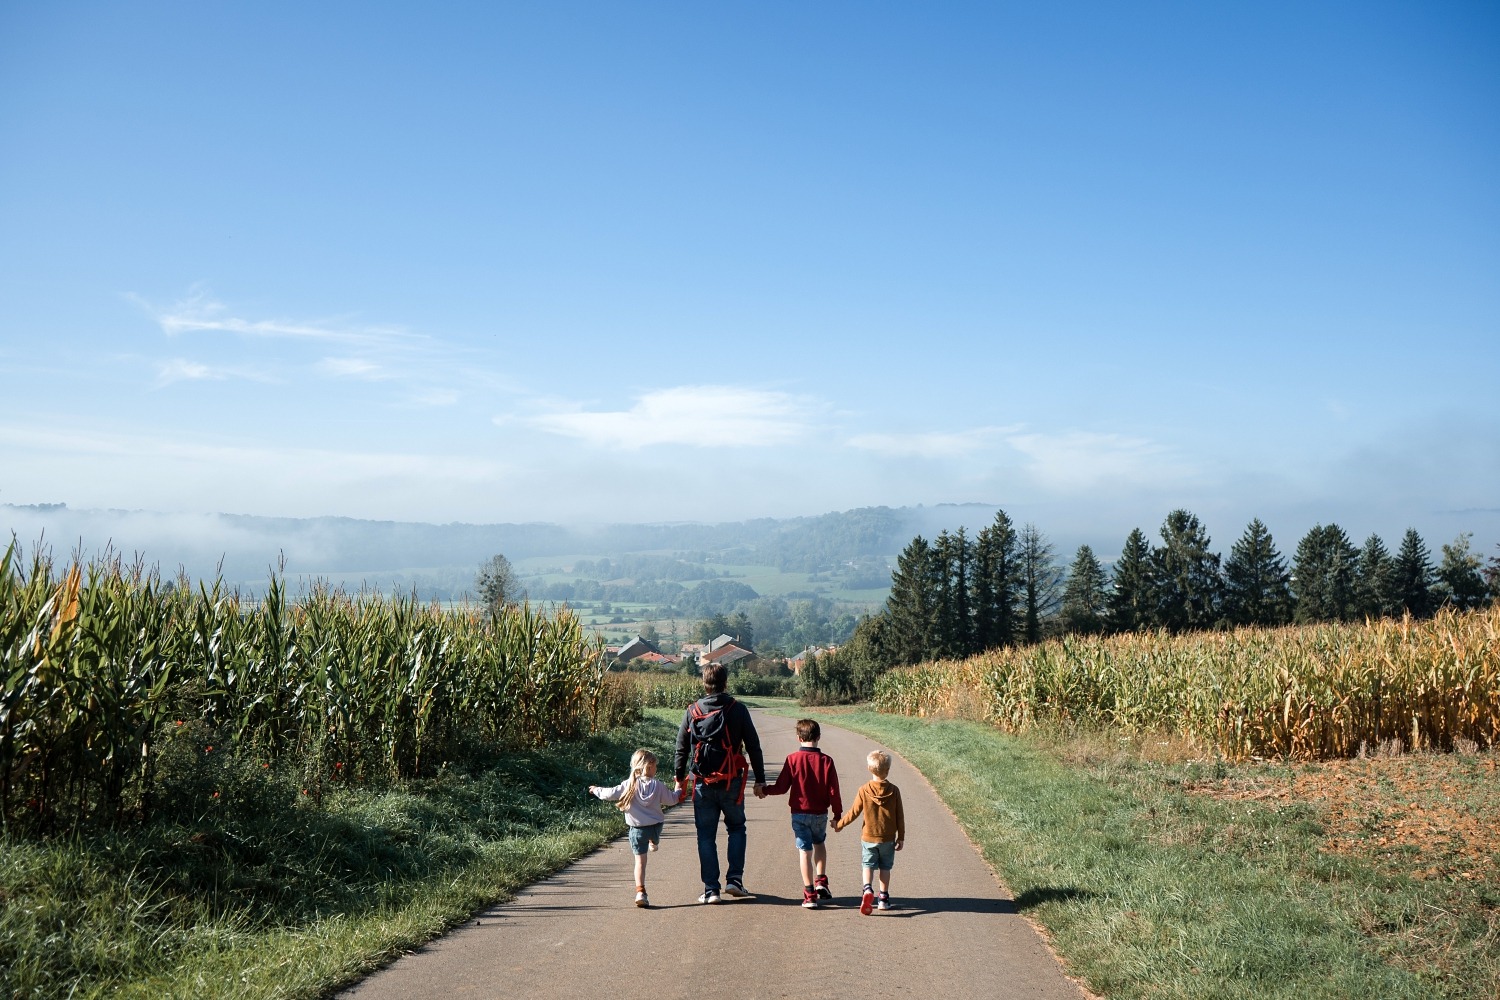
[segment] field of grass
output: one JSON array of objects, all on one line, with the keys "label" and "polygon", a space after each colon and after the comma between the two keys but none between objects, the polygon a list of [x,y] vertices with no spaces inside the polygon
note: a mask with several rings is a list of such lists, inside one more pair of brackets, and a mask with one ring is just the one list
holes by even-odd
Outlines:
[{"label": "field of grass", "polygon": [[[1142,735],[1041,726],[1020,737],[974,722],[819,709],[820,717],[883,741],[923,771],[1029,917],[1042,926],[1071,972],[1109,1000],[1151,997],[1340,1000],[1442,998],[1488,1000],[1500,995],[1500,792],[1494,753],[1392,755],[1329,763],[1226,763],[1222,758],[1192,759],[1184,744]],[[766,705],[787,715],[807,710]]]},{"label": "field of grass", "polygon": [[588,784],[619,780],[635,747],[645,745],[669,754],[679,713],[659,711],[637,726],[575,743],[510,754],[481,772],[444,774],[376,789],[342,789],[325,797],[321,808],[304,799],[234,817],[208,811],[194,822],[165,822],[44,841],[0,839],[0,997],[287,998],[320,996],[430,938],[624,831],[620,812],[581,793]]}]

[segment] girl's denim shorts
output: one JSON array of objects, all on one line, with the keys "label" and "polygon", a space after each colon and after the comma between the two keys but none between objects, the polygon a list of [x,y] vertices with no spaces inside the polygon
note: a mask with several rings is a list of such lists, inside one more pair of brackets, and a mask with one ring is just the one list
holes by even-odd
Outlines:
[{"label": "girl's denim shorts", "polygon": [[862,867],[884,871],[892,870],[895,854],[895,841],[878,843],[862,842]]},{"label": "girl's denim shorts", "polygon": [[628,832],[632,855],[642,855],[647,853],[649,844],[658,844],[664,823],[659,823],[643,826],[630,826]]}]

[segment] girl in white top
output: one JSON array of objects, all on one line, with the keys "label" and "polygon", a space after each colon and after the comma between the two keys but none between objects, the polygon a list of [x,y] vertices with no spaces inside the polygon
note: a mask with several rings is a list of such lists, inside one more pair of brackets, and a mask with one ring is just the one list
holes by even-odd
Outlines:
[{"label": "girl in white top", "polygon": [[632,755],[630,776],[614,787],[589,786],[590,793],[605,801],[615,801],[624,813],[629,830],[629,840],[633,856],[636,889],[635,904],[639,907],[649,906],[645,885],[647,851],[657,851],[664,819],[663,806],[678,804],[683,796],[673,786],[656,779],[658,758],[648,749],[639,749]]}]

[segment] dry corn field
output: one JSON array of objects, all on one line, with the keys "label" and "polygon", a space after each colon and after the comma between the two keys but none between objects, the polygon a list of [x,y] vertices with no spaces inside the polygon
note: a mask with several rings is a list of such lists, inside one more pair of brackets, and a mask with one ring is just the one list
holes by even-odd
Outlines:
[{"label": "dry corn field", "polygon": [[979,718],[1017,732],[1043,720],[1116,726],[1128,731],[1178,733],[1236,760],[1256,756],[1306,759],[1348,757],[1397,739],[1411,749],[1491,748],[1500,742],[1500,606],[1481,611],[1460,613],[1445,610],[1430,620],[1381,620],[1359,625],[1328,625],[1181,635],[1135,634],[1096,638],[1070,637],[1031,647],[992,651],[961,661],[941,661],[893,671],[880,679],[874,697],[880,710],[909,715],[956,715]]},{"label": "dry corn field", "polygon": [[320,588],[294,603],[274,575],[263,600],[248,602],[216,585],[192,590],[107,560],[55,570],[49,556],[36,555],[23,573],[14,543],[0,560],[0,822],[50,830],[88,820],[111,821],[150,813],[159,757],[175,731],[203,732],[267,769],[289,761],[305,762],[314,794],[327,782],[410,777],[505,746],[581,736],[616,721],[604,695],[602,650],[570,612],[546,615],[510,607],[492,621],[485,613],[448,613],[410,599],[357,598]]}]

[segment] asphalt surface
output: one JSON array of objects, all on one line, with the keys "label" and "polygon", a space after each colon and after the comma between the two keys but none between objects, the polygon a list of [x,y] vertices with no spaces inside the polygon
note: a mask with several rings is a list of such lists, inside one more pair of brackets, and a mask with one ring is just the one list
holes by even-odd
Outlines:
[{"label": "asphalt surface", "polygon": [[[829,872],[834,901],[815,911],[801,908],[801,883],[786,797],[747,798],[748,844],[745,883],[753,898],[703,905],[690,803],[669,812],[659,851],[649,856],[646,882],[652,908],[635,908],[630,850],[624,836],[373,975],[341,995],[352,1000],[402,1000],[427,997],[534,998],[590,997],[599,1000],[666,1000],[670,998],[864,998],[919,997],[1079,1000],[1087,995],[1067,977],[1035,929],[1022,916],[924,778],[897,756],[889,779],[901,788],[907,823],[906,847],[897,854],[891,877],[892,910],[860,915],[860,823],[828,836]],[[868,776],[863,758],[878,745],[863,736],[825,725],[821,745],[838,766],[845,809]],[[792,719],[755,713],[771,781],[797,743]],[[722,866],[725,839],[721,825],[718,841]]]}]

